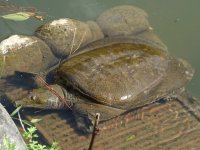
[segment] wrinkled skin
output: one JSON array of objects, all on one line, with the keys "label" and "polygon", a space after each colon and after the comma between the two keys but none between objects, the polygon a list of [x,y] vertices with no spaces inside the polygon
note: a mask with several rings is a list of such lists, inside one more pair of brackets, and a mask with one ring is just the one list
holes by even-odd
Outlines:
[{"label": "wrinkled skin", "polygon": [[[76,117],[77,124],[77,128],[84,132],[92,132],[94,117],[96,113],[101,113],[100,121],[107,120],[119,115],[127,110],[134,109],[156,102],[157,100],[174,96],[184,91],[184,87],[188,81],[190,81],[194,72],[190,65],[186,62],[168,55],[166,51],[156,48],[156,44],[150,41],[143,40],[139,38],[133,37],[123,38],[117,37],[98,41],[90,44],[78,53],[73,55],[57,69],[58,82],[61,86],[55,86],[54,89],[60,95],[62,96],[71,107]],[[66,107],[53,93],[47,90],[36,89],[26,98],[15,103],[28,107],[51,108],[56,108],[58,109]]]}]

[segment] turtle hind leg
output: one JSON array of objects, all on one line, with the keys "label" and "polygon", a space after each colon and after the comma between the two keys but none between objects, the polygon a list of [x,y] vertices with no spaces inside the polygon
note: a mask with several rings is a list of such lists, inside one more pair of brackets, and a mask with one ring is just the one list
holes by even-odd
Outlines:
[{"label": "turtle hind leg", "polygon": [[78,132],[78,133],[86,135],[87,134],[89,134],[93,132],[94,126],[93,119],[90,118],[87,111],[81,110],[73,109],[73,113],[75,118],[76,125],[76,129]]},{"label": "turtle hind leg", "polygon": [[77,129],[83,133],[92,133],[94,128],[94,123],[96,119],[96,115],[97,113],[101,115],[100,116],[99,121],[103,121],[111,119],[125,112],[127,110],[124,110],[101,104],[95,103],[96,102],[91,102],[87,100],[81,100],[74,103],[72,110],[74,111],[74,112],[76,123],[76,125]]}]

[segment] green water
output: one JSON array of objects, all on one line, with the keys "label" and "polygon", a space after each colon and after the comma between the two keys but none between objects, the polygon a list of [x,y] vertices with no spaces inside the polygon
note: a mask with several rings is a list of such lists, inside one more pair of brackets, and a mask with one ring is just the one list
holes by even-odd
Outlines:
[{"label": "green water", "polygon": [[43,22],[32,19],[25,21],[21,22],[17,22],[6,20],[0,19],[0,40],[2,40],[10,35],[15,34],[32,34],[39,25],[44,24],[45,21],[66,17],[73,18],[85,21],[95,19],[100,13],[106,9],[116,5],[129,4],[137,6],[145,10],[149,15],[149,19],[154,29],[155,33],[159,35],[159,36],[168,47],[170,52],[174,55],[178,57],[182,58],[188,61],[194,67],[196,71],[195,75],[193,79],[190,83],[188,87],[191,93],[196,96],[200,97],[200,58],[199,60],[200,52],[200,44],[199,40],[200,34],[200,10],[199,8],[200,4],[200,0],[133,0],[34,0],[30,1],[24,0],[16,0],[14,1],[8,1],[20,6],[29,7],[31,6],[36,7],[38,11],[42,13],[46,20]]}]

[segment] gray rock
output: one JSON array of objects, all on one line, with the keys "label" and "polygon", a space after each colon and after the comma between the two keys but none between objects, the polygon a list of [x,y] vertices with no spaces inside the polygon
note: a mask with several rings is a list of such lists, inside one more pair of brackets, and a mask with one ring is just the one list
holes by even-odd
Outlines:
[{"label": "gray rock", "polygon": [[135,34],[141,32],[149,28],[150,26],[150,25],[147,18],[148,17],[147,13],[143,10],[134,6],[128,5],[123,5],[121,6],[117,6],[109,9],[104,12],[97,18],[97,22],[98,24],[101,28],[103,32],[106,36],[122,35],[126,35]]},{"label": "gray rock", "polygon": [[[25,145],[26,145],[19,132],[15,124],[8,113],[2,105],[0,103],[0,136],[1,134],[0,139],[0,145],[2,146],[3,144],[3,142],[4,138],[8,138],[12,144],[15,144],[15,149],[18,150],[23,150],[25,149]],[[0,147],[0,148],[4,148],[3,147]]]},{"label": "gray rock", "polygon": [[92,40],[91,38],[90,42],[98,40],[104,38],[104,35],[101,29],[95,21],[88,21],[87,20],[86,25],[87,23],[91,31],[92,35]]},{"label": "gray rock", "polygon": [[48,46],[45,42],[34,36],[18,35],[13,35],[0,42],[0,57],[1,77],[4,76],[12,75],[15,71],[28,72],[34,72],[36,73],[41,71],[47,69],[56,62],[56,58],[53,54]]},{"label": "gray rock", "polygon": [[36,30],[36,35],[40,38],[44,40],[51,48],[55,55],[62,58],[67,56],[75,52],[79,47],[83,46],[92,41],[93,41],[93,34],[88,24],[85,23],[77,20],[66,18],[62,18],[64,19],[54,20],[52,21],[43,25]]}]

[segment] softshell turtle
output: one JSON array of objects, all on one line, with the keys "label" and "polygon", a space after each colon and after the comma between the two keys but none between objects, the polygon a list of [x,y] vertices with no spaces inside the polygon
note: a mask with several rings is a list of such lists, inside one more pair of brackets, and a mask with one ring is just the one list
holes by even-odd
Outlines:
[{"label": "softshell turtle", "polygon": [[[60,96],[69,105],[74,112],[77,123],[77,128],[84,132],[91,132],[93,125],[93,119],[96,113],[100,113],[100,120],[102,121],[110,119],[119,115],[129,110],[135,109],[158,101],[161,99],[177,95],[184,91],[184,87],[189,80],[191,80],[194,71],[188,63],[180,59],[175,58],[169,55],[167,48],[156,36],[153,32],[147,19],[147,13],[141,9],[131,6],[117,6],[106,11],[97,18],[97,22],[91,21],[85,23],[72,19],[66,18],[52,21],[38,28],[35,35],[43,40],[34,37],[20,36],[13,36],[20,40],[20,44],[13,42],[9,51],[17,48],[19,55],[24,58],[30,58],[20,54],[28,54],[27,51],[32,46],[41,53],[40,57],[42,61],[38,61],[32,58],[31,65],[27,65],[25,60],[19,67],[15,67],[15,63],[11,61],[10,65],[6,71],[5,76],[12,74],[15,70],[28,72],[33,68],[32,61],[36,67],[30,72],[36,72],[48,68],[49,64],[49,55],[52,61],[55,53],[56,58],[63,59],[70,54],[70,55],[55,71],[58,78],[55,85],[50,85],[53,89],[52,91],[42,88],[36,89],[31,92],[29,96],[16,102],[17,104],[29,107],[46,108],[54,108],[58,109],[66,107],[65,103],[60,100]],[[5,56],[4,46],[9,47],[4,41],[0,48],[2,53],[1,59],[4,60]],[[54,54],[48,51],[50,51],[49,46]],[[10,53],[8,57],[13,57]],[[37,56],[38,52],[33,54]],[[101,39],[105,36],[107,38]]]},{"label": "softshell turtle", "polygon": [[[184,87],[188,81],[190,81],[194,72],[190,65],[186,62],[180,59],[175,58],[171,56],[165,51],[159,48],[155,42],[132,36],[130,37],[117,37],[107,38],[91,43],[82,49],[77,53],[72,55],[55,70],[58,77],[58,84],[50,86],[65,99],[67,103],[71,105],[71,108],[75,113],[77,124],[77,128],[84,132],[88,132],[92,131],[94,117],[96,113],[101,113],[100,121],[108,120],[129,110],[138,108],[158,101],[161,99],[167,99],[184,91]],[[44,88],[32,90],[29,96],[21,100],[16,101],[17,105],[22,105],[26,107],[49,108],[54,108],[58,109],[66,107],[62,101],[52,92]]]}]

